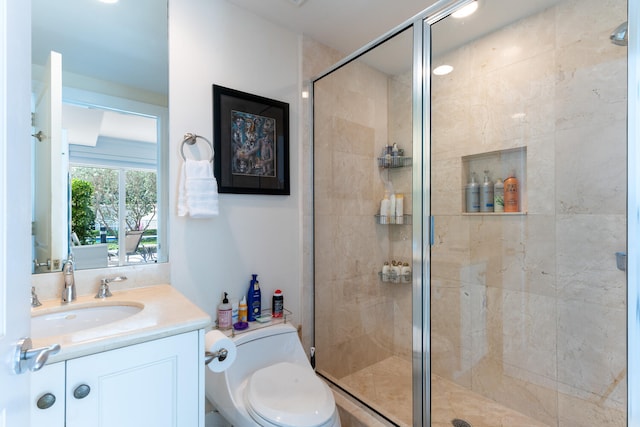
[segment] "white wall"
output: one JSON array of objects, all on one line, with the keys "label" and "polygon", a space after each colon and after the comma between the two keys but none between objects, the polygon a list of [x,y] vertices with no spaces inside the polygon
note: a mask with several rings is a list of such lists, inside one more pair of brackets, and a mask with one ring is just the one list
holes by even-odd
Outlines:
[{"label": "white wall", "polygon": [[[236,299],[246,293],[252,273],[259,274],[263,297],[263,307],[270,307],[271,295],[276,288],[282,289],[285,296],[285,306],[294,313],[294,322],[301,318],[300,311],[302,246],[300,241],[301,213],[300,203],[301,195],[299,161],[301,153],[298,128],[299,97],[299,36],[260,18],[222,0],[171,0],[169,6],[170,95],[169,100],[170,119],[169,182],[171,283],[213,317],[224,290]],[[212,88],[214,84],[290,103],[290,156],[291,196],[220,194],[220,215],[212,219],[194,219],[176,216],[177,177],[182,161],[178,152],[185,132],[197,133],[213,141]],[[209,154],[202,144],[204,157]]]}]

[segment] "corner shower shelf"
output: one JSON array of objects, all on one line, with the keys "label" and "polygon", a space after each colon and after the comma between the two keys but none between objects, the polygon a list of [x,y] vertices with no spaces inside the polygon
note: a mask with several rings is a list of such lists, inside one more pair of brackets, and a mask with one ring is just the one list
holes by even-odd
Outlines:
[{"label": "corner shower shelf", "polygon": [[412,225],[412,215],[407,214],[400,216],[385,216],[377,214],[375,216],[377,224],[384,225]]},{"label": "corner shower shelf", "polygon": [[377,159],[378,166],[382,168],[398,168],[410,166],[412,165],[412,158],[407,156],[385,156],[379,157]]},{"label": "corner shower shelf", "polygon": [[382,282],[395,283],[412,283],[412,273],[401,274],[399,275],[393,272],[386,274],[382,272],[378,272],[379,277]]}]

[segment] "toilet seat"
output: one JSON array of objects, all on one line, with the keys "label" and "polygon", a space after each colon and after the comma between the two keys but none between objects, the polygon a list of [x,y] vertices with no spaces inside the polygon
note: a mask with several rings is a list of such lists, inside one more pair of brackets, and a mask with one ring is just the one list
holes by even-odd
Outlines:
[{"label": "toilet seat", "polygon": [[245,404],[250,415],[263,424],[284,427],[316,427],[323,426],[331,420],[335,410],[335,402],[329,389],[315,374],[310,368],[287,362],[281,362],[254,372],[249,379],[245,391]]}]

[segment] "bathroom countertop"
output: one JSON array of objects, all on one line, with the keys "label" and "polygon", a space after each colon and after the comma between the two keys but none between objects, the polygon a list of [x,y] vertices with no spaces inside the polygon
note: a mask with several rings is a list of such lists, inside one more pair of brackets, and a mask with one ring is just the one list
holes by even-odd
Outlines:
[{"label": "bathroom countertop", "polygon": [[124,305],[143,306],[142,310],[124,319],[108,323],[102,326],[62,335],[33,339],[33,349],[59,343],[62,349],[56,354],[49,357],[48,364],[101,352],[208,327],[211,323],[211,317],[170,285],[156,285],[154,286],[117,291],[112,291],[112,297],[97,300],[93,295],[78,296],[76,300],[69,304],[62,304],[59,299],[43,301],[42,306],[30,309],[32,316],[53,313],[62,309],[69,309],[91,307],[98,305]]}]

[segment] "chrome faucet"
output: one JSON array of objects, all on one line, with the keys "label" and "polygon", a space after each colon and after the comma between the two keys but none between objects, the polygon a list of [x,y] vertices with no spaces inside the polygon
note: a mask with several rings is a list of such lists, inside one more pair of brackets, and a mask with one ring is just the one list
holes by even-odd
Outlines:
[{"label": "chrome faucet", "polygon": [[63,269],[64,287],[62,295],[62,303],[70,303],[76,299],[76,290],[74,274],[74,268],[73,257],[70,253],[68,258],[64,264]]},{"label": "chrome faucet", "polygon": [[105,278],[101,279],[101,283],[98,292],[95,296],[95,298],[105,298],[113,296],[109,288],[109,283],[113,282],[117,282],[126,280],[128,278],[125,276],[118,276],[111,278]]},{"label": "chrome faucet", "polygon": [[31,291],[31,307],[38,307],[42,305],[42,304],[39,300],[37,295],[35,291],[35,287],[32,286]]}]

